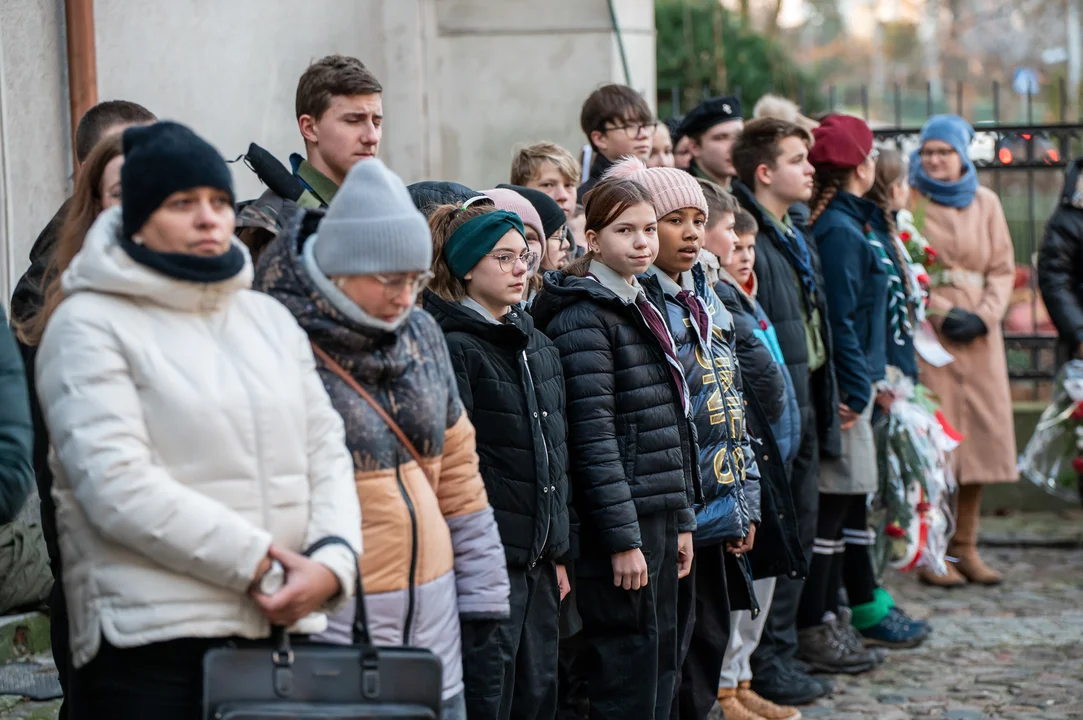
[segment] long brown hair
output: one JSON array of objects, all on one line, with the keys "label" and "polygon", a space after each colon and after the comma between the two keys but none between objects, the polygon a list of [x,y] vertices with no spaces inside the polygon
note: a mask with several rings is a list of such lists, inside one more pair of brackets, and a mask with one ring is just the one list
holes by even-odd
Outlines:
[{"label": "long brown hair", "polygon": [[[636,181],[621,177],[612,177],[603,180],[585,195],[585,231],[593,231],[598,234],[606,227],[614,222],[628,209],[641,203],[654,204],[649,191]],[[586,276],[590,263],[597,257],[593,251],[589,251],[563,269],[564,273],[580,277]]]},{"label": "long brown hair", "polygon": [[456,302],[466,297],[466,288],[464,282],[452,274],[443,252],[448,241],[456,230],[470,220],[495,211],[494,205],[478,203],[464,208],[460,205],[452,204],[441,205],[434,209],[428,218],[433,244],[433,278],[430,285],[431,291],[446,301]]},{"label": "long brown hair", "polygon": [[890,240],[890,250],[900,270],[908,297],[912,297],[913,289],[906,263],[895,241],[897,230],[894,217],[894,210],[890,207],[891,188],[903,180],[907,169],[903,155],[895,150],[887,149],[881,151],[876,165],[875,182],[865,197],[878,205],[883,213],[888,229]]},{"label": "long brown hair", "polygon": [[39,344],[49,319],[64,298],[61,286],[61,276],[76,255],[82,248],[85,236],[104,207],[100,187],[106,166],[114,159],[123,154],[122,134],[118,133],[104,139],[89,153],[78,174],[64,221],[58,234],[58,240],[46,267],[42,281],[42,305],[36,312],[25,320],[15,324],[16,334],[25,345],[35,346]]}]

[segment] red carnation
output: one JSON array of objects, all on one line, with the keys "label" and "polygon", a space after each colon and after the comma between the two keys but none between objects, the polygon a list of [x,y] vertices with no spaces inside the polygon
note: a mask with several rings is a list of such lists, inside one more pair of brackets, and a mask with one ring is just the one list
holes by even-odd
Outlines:
[{"label": "red carnation", "polygon": [[900,240],[901,240],[905,243],[911,241],[912,237],[911,233],[907,231],[902,231],[899,235]]},{"label": "red carnation", "polygon": [[931,278],[927,273],[923,272],[918,274],[916,279],[919,284],[923,286],[927,286],[931,284]]},{"label": "red carnation", "polygon": [[938,253],[931,247],[926,247],[925,250],[926,256],[929,261],[934,261],[938,257]]},{"label": "red carnation", "polygon": [[1070,419],[1077,421],[1083,421],[1083,401],[1077,403],[1070,416]]},{"label": "red carnation", "polygon": [[762,331],[766,331],[768,329],[768,325],[767,321],[761,319],[759,322],[760,328]]},{"label": "red carnation", "polygon": [[1079,457],[1073,458],[1072,464],[1074,471],[1079,475],[1083,475],[1083,458]]},{"label": "red carnation", "polygon": [[932,507],[930,503],[924,501],[917,504],[915,508],[918,513],[923,515],[929,512]]},{"label": "red carnation", "polygon": [[902,527],[897,524],[890,524],[885,527],[884,532],[886,536],[896,539],[902,539],[906,537],[906,532]]}]

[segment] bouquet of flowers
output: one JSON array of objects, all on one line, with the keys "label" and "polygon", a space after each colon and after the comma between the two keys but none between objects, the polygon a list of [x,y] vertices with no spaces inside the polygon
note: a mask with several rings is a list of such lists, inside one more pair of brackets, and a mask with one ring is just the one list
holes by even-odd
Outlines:
[{"label": "bouquet of flowers", "polygon": [[908,268],[911,278],[911,284],[915,289],[915,293],[921,293],[914,299],[919,315],[917,319],[919,324],[925,321],[924,310],[928,300],[928,293],[931,286],[930,272],[939,272],[942,268],[937,258],[937,254],[919,230],[913,214],[907,210],[897,212],[896,223],[898,240],[908,264]]},{"label": "bouquet of flowers", "polygon": [[931,392],[923,386],[916,385],[895,368],[889,368],[887,379],[882,387],[894,393],[896,398],[890,412],[877,426],[880,490],[870,499],[870,521],[878,537],[872,551],[874,565],[880,575],[889,567],[902,570],[928,567],[938,574],[946,572],[945,559],[948,541],[953,531],[950,498],[955,486],[950,456],[962,438],[946,420]]},{"label": "bouquet of flowers", "polygon": [[1019,469],[1022,475],[1051,494],[1074,503],[1080,499],[1078,488],[1083,471],[1083,383],[1083,360],[1071,360],[1062,367],[1056,376],[1051,403],[1041,415],[1035,430],[1019,461]]}]

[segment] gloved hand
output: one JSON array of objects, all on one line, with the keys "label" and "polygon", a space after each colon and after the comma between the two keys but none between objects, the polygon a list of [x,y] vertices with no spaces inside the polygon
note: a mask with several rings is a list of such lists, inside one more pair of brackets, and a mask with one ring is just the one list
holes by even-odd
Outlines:
[{"label": "gloved hand", "polygon": [[954,341],[964,343],[969,342],[988,333],[988,329],[983,320],[976,314],[958,307],[951,309],[942,322],[941,330],[946,337]]}]

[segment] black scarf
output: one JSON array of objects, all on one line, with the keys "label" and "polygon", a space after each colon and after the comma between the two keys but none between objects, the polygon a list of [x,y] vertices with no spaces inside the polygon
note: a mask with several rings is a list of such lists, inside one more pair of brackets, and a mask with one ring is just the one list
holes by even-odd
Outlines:
[{"label": "black scarf", "polygon": [[122,237],[119,244],[134,261],[168,276],[179,280],[200,283],[212,283],[219,282],[232,278],[242,271],[245,265],[245,254],[236,244],[231,244],[230,249],[224,254],[212,257],[205,257],[179,253],[156,252],[136,243],[129,238]]}]

